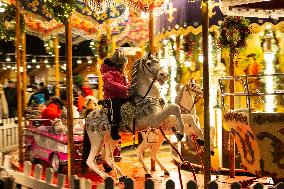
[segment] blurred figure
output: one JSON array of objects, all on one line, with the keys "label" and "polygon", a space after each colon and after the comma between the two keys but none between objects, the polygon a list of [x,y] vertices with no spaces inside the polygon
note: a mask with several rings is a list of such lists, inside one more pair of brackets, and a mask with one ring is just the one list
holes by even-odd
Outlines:
[{"label": "blurred figure", "polygon": [[7,101],[9,113],[9,118],[12,118],[17,117],[17,91],[15,87],[15,83],[13,81],[9,80],[8,83],[8,85],[5,89],[4,87],[4,91]]},{"label": "blurred figure", "polygon": [[46,85],[45,86],[43,82],[42,81],[39,85],[39,92],[37,93],[44,94],[45,100],[46,101],[50,100],[50,96],[49,91]]},{"label": "blurred figure", "polygon": [[1,119],[6,118],[8,118],[8,106],[7,102],[3,88],[3,87],[0,83],[0,122],[1,120]]},{"label": "blurred figure", "polygon": [[84,94],[84,96],[94,96],[94,93],[89,83],[89,82],[88,78],[85,78],[83,85],[81,88]]}]

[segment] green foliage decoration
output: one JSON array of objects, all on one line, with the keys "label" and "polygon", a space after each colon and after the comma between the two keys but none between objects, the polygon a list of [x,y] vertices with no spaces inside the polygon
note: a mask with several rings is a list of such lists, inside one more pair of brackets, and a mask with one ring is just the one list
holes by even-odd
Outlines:
[{"label": "green foliage decoration", "polygon": [[249,20],[243,17],[235,16],[227,16],[229,17],[225,17],[225,18],[221,25],[219,30],[220,34],[218,42],[218,46],[221,48],[227,48],[234,52],[234,53],[238,53],[241,50],[246,47],[246,42],[249,37],[251,33],[249,25],[250,24]]},{"label": "green foliage decoration", "polygon": [[[0,13],[0,38],[5,40],[6,41],[14,41],[15,37],[15,30],[16,22],[15,20],[16,10],[15,6],[3,3],[1,8],[5,9],[5,11]],[[24,32],[25,32],[25,22],[23,17],[21,14],[20,19],[20,23],[21,31]]]},{"label": "green foliage decoration", "polygon": [[98,57],[102,59],[106,58],[109,53],[111,53],[112,49],[112,45],[110,41],[105,34],[102,34],[99,39],[100,40],[92,40],[89,47],[91,48],[92,52],[92,53],[96,58]]},{"label": "green foliage decoration", "polygon": [[55,19],[60,22],[64,24],[66,24],[67,23],[69,18],[72,14],[75,9],[76,4],[76,0],[45,0],[46,6],[49,12],[51,12]]}]

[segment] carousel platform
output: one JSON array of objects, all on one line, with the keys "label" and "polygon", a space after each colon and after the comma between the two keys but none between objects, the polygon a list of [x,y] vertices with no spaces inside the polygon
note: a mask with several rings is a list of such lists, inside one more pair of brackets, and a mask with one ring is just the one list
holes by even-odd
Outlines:
[{"label": "carousel platform", "polygon": [[[137,160],[135,148],[127,147],[122,149],[122,161],[117,163],[126,175],[134,180],[134,185],[135,189],[144,189],[144,185],[145,179],[144,175],[145,173],[140,164]],[[152,179],[155,183],[155,188],[164,189],[166,185],[167,179],[172,179],[176,184],[176,189],[180,189],[178,173],[176,164],[172,159],[170,146],[166,144],[162,146],[160,151],[159,156],[162,162],[167,165],[167,167],[170,173],[170,176],[164,176],[160,168],[156,164],[156,171],[152,171]],[[212,175],[212,180],[216,180],[220,188],[230,188],[230,185],[234,182],[239,182],[242,184],[243,188],[247,188],[258,182],[262,183],[268,188],[273,185],[273,181],[268,177],[259,178],[252,176],[237,176],[234,178],[230,178],[227,174],[223,172],[219,172],[218,174],[214,173]],[[75,167],[76,173],[74,173],[80,177],[84,177],[92,180],[93,187],[91,188],[98,189],[104,189],[104,184],[102,179],[92,171],[88,170],[86,174],[82,174],[78,164],[76,168]],[[186,184],[189,180],[193,180],[193,175],[190,171],[186,170],[182,170],[182,179],[184,184],[184,188],[186,188]],[[197,173],[196,176],[197,180],[198,188],[204,188],[203,181],[204,178],[202,173]],[[146,163],[150,166],[150,160],[149,156],[150,152],[146,150],[145,155],[145,159]],[[21,172],[23,166],[15,162],[13,167]],[[10,154],[13,156],[14,162],[17,158],[17,151]],[[114,188],[123,188],[123,184],[117,184]],[[109,174],[115,178],[115,173],[113,171]],[[55,174],[54,183],[58,182]],[[43,165],[43,167],[48,167],[48,165]]]}]

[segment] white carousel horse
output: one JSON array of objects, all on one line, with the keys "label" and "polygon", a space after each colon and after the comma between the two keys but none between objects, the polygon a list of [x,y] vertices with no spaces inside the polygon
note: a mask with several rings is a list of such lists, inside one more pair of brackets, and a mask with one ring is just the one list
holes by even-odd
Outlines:
[{"label": "white carousel horse", "polygon": [[[176,98],[175,103],[181,107],[182,114],[182,118],[185,125],[185,133],[190,136],[195,135],[200,142],[204,141],[203,132],[200,126],[199,119],[196,114],[196,109],[195,105],[198,99],[196,98],[200,98],[203,92],[200,85],[196,84],[194,80],[190,80],[189,82],[180,89]],[[164,137],[159,129],[148,129],[146,132],[142,132],[143,141],[142,142],[137,149],[137,155],[140,162],[142,164],[145,171],[145,176],[150,177],[150,169],[146,165],[144,161],[143,154],[145,150],[150,148],[151,159],[153,159],[160,167],[164,172],[165,175],[169,175],[169,173],[165,166],[161,162],[158,157],[158,152],[164,140]],[[213,141],[215,133],[215,128],[210,126],[211,134],[211,151],[215,150],[214,149]],[[171,135],[173,134],[172,130],[165,130],[165,135]],[[172,123],[164,123],[170,125]]]},{"label": "white carousel horse", "polygon": [[[168,120],[173,124],[164,124],[163,129],[172,129],[167,127],[177,126],[178,130],[176,134],[182,138],[182,133],[184,133],[184,124],[181,115],[181,111],[179,106],[175,104],[170,104],[165,107],[162,106],[160,100],[160,95],[158,83],[163,84],[168,79],[166,74],[161,67],[159,61],[156,56],[150,54],[136,61],[133,66],[132,71],[132,78],[131,82],[130,93],[134,99],[135,103],[135,108],[130,102],[125,104],[127,111],[124,111],[124,117],[122,114],[123,122],[126,115],[128,117],[134,117],[134,124],[128,124],[128,126],[120,126],[120,132],[124,131],[132,132],[135,128],[135,131],[140,131],[145,130],[150,127],[157,128]],[[88,115],[86,121],[86,128],[91,144],[91,149],[90,154],[87,160],[87,165],[103,178],[110,176],[99,169],[95,159],[95,156],[99,154],[102,147],[104,145],[105,152],[103,156],[107,164],[109,164],[120,176],[124,176],[120,169],[113,160],[112,154],[115,144],[110,137],[110,126],[108,120],[108,110],[104,108],[105,109],[95,110]]]}]

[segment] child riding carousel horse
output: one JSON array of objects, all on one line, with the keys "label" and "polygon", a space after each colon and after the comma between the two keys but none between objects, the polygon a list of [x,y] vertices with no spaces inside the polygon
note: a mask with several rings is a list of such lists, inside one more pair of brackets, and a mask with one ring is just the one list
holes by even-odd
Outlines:
[{"label": "child riding carousel horse", "polygon": [[126,78],[123,74],[124,67],[127,62],[127,58],[124,56],[122,51],[117,48],[111,58],[104,59],[104,63],[101,68],[103,83],[104,100],[108,105],[110,109],[109,115],[109,119],[111,126],[111,136],[113,140],[118,140],[121,138],[118,132],[119,126],[121,119],[120,109],[123,104],[127,102],[128,98],[128,94],[129,84]]}]

